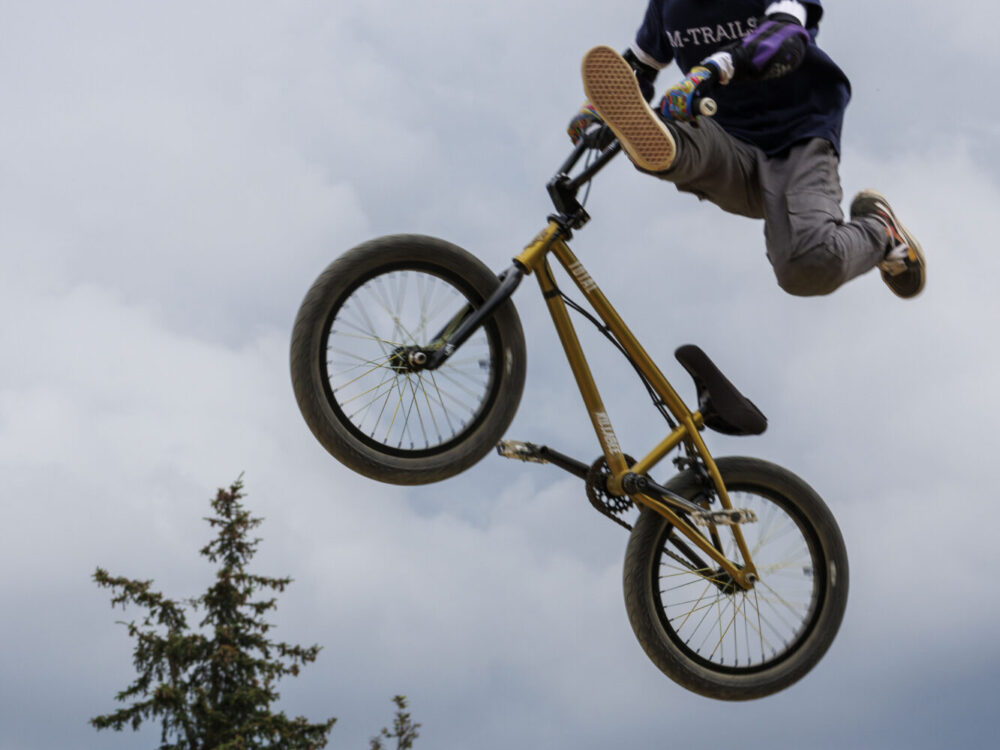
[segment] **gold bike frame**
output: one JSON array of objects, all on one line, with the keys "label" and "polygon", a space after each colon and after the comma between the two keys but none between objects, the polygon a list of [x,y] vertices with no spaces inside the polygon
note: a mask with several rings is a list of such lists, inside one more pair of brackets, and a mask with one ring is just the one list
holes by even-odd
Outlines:
[{"label": "gold bike frame", "polygon": [[[626,473],[646,474],[682,442],[687,442],[702,459],[724,509],[732,510],[733,506],[717,466],[699,432],[704,426],[702,415],[689,409],[630,330],[563,239],[563,231],[555,221],[550,221],[548,227],[513,260],[528,273],[535,275],[582,396],[611,473],[608,482],[609,493],[622,493],[622,480]],[[637,366],[679,425],[645,456],[632,466],[627,464],[565,304],[558,290],[548,259],[550,253],[555,256],[600,318]],[[716,563],[744,589],[751,589],[757,575],[741,527],[734,524],[731,529],[745,565],[739,567],[723,555],[713,543],[662,501],[644,494],[634,494],[631,499],[661,514],[680,532]]]}]

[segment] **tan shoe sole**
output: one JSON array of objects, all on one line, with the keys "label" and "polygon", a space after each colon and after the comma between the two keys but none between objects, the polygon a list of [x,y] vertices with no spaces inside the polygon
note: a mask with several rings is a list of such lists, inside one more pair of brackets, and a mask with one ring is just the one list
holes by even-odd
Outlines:
[{"label": "tan shoe sole", "polygon": [[597,46],[587,52],[582,61],[582,76],[585,93],[603,121],[610,127],[633,162],[642,169],[653,172],[661,172],[671,168],[676,154],[675,140],[667,127],[645,101],[632,68],[614,49],[606,46]]}]

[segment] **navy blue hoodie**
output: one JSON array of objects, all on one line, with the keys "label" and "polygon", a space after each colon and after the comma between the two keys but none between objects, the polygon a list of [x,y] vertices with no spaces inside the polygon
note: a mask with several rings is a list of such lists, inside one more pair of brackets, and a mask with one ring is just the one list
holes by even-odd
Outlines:
[{"label": "navy blue hoodie", "polygon": [[[844,112],[850,97],[850,84],[845,74],[815,43],[822,11],[820,0],[800,0],[808,12],[806,26],[811,38],[805,58],[800,68],[784,77],[757,82],[737,81],[711,92],[720,106],[715,121],[735,137],[758,146],[769,155],[779,154],[802,140],[816,137],[828,139],[839,153]],[[642,61],[659,68],[675,61],[684,73],[721,48],[733,43],[752,31],[772,0],[651,0],[633,48]]]}]

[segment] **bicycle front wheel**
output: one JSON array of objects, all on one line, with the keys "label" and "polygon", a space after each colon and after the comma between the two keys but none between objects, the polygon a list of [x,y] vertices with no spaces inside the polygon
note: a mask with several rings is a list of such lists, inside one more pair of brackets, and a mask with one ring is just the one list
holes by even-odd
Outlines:
[{"label": "bicycle front wheel", "polygon": [[[724,458],[716,461],[734,506],[755,511],[758,521],[741,525],[759,580],[746,592],[663,517],[645,508],[636,523],[627,548],[624,577],[626,607],[634,632],[648,656],[667,676],[695,693],[722,700],[748,700],[770,695],[798,681],[818,662],[834,640],[845,610],[848,590],[848,568],[846,551],[836,520],[818,495],[801,479],[779,466],[749,458]],[[704,532],[707,539],[738,565],[742,563],[732,532],[724,526]],[[704,492],[704,485],[690,470],[675,477],[667,487],[692,501]]]},{"label": "bicycle front wheel", "polygon": [[513,304],[509,299],[437,370],[414,368],[409,357],[484,302],[500,284],[495,274],[467,251],[438,239],[414,235],[398,235],[376,239],[356,247],[333,262],[314,283],[300,307],[292,336],[291,363],[293,386],[301,412],[318,441],[343,464],[370,478],[397,484],[422,484],[451,477],[474,464],[497,444],[517,410],[525,378],[525,347],[521,325]]}]

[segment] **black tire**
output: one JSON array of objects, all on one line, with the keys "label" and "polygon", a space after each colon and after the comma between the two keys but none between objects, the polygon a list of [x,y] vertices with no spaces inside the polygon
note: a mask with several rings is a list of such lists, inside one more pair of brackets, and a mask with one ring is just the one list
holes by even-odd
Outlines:
[{"label": "black tire", "polygon": [[[804,676],[828,650],[839,628],[847,602],[849,578],[847,556],[841,533],[831,512],[813,489],[800,478],[779,466],[755,459],[731,457],[716,461],[735,508],[748,507],[757,512],[758,522],[741,525],[760,579],[750,593],[728,584],[717,567],[694,564],[691,555],[705,559],[664,517],[644,508],[633,529],[627,548],[624,571],[625,602],[631,625],[646,654],[668,677],[695,693],[721,700],[746,700],[764,697],[786,688]],[[666,487],[692,501],[705,489],[695,474],[690,470],[674,477]],[[741,562],[729,529],[717,527],[729,560]]]},{"label": "black tire", "polygon": [[520,400],[525,377],[525,348],[522,328],[513,304],[509,299],[440,369],[419,371],[399,365],[402,347],[427,345],[457,314],[481,304],[500,285],[497,276],[467,251],[438,239],[413,234],[382,237],[355,247],[329,265],[309,290],[298,312],[291,340],[291,378],[300,410],[316,438],[333,456],[358,473],[383,482],[408,485],[429,483],[451,477],[472,466],[495,446],[512,420]]}]

